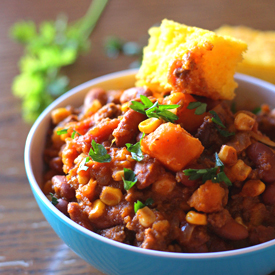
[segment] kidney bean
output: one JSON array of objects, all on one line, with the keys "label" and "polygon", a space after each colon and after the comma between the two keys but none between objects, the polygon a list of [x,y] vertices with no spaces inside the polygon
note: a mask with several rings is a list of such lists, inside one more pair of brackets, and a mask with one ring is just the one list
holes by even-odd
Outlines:
[{"label": "kidney bean", "polygon": [[99,100],[103,107],[103,105],[105,105],[108,99],[106,91],[101,88],[92,88],[86,95],[84,101],[84,109],[88,108],[90,107],[92,102],[96,99]]},{"label": "kidney bean", "polygon": [[70,185],[67,181],[65,176],[61,176],[57,175],[59,176],[54,176],[52,179],[52,181],[54,189],[55,192],[58,197],[65,198],[69,200],[74,198],[75,196],[75,191]]},{"label": "kidney bean", "polygon": [[248,230],[242,225],[238,223],[233,219],[231,219],[227,221],[225,225],[219,228],[215,228],[214,230],[216,233],[218,235],[223,238],[231,240],[240,240],[244,239],[248,237]]},{"label": "kidney bean", "polygon": [[275,182],[272,183],[266,187],[266,189],[263,194],[262,197],[263,200],[265,204],[269,204],[271,205],[275,204]]},{"label": "kidney bean", "polygon": [[267,146],[261,143],[257,142],[250,145],[247,149],[247,154],[248,156],[260,171],[260,173],[261,177],[264,182],[271,183],[275,181],[275,155],[271,149]]},{"label": "kidney bean", "polygon": [[143,87],[133,87],[135,88],[131,88],[124,91],[121,96],[120,101],[122,104],[126,102],[130,101],[136,98],[139,98],[141,94],[142,95],[147,96],[147,97],[152,96],[152,92],[150,90],[146,89]]},{"label": "kidney bean", "polygon": [[58,203],[56,204],[56,208],[63,213],[63,214],[68,215],[67,209],[68,203],[66,200],[62,199],[58,199]]}]

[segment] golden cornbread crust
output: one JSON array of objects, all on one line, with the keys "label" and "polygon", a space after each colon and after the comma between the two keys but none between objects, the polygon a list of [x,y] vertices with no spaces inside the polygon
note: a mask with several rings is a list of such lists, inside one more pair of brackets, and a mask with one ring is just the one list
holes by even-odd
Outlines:
[{"label": "golden cornbread crust", "polygon": [[150,37],[148,46],[144,48],[144,53],[142,65],[137,75],[137,81],[136,86],[146,86],[157,92],[170,91],[181,92],[203,96],[215,99],[233,99],[234,95],[234,91],[237,85],[234,79],[234,75],[237,65],[242,59],[242,54],[246,49],[246,44],[239,40],[226,36],[220,36],[210,31],[194,27],[190,27],[170,20],[164,19],[159,27],[154,27],[149,30]]},{"label": "golden cornbread crust", "polygon": [[244,41],[248,46],[248,50],[244,55],[244,59],[237,67],[237,71],[241,73],[247,74],[252,76],[257,77],[275,84],[275,31],[261,31],[250,28],[243,26],[231,26],[225,25],[214,31],[220,35],[228,35]]}]

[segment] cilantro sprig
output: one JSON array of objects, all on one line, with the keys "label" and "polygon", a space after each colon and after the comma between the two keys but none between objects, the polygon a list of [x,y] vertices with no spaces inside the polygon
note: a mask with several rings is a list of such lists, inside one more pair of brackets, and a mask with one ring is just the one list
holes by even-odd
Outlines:
[{"label": "cilantro sprig", "polygon": [[226,175],[224,171],[224,166],[223,162],[219,158],[217,153],[215,153],[215,158],[216,160],[215,167],[211,168],[203,169],[186,169],[183,171],[185,175],[189,177],[189,180],[194,180],[199,179],[201,178],[203,183],[204,183],[208,180],[212,180],[212,182],[218,183],[223,182],[229,186],[233,185],[232,184],[228,177]]},{"label": "cilantro sprig", "polygon": [[135,101],[131,101],[132,104],[129,107],[134,110],[140,113],[144,114],[148,117],[154,117],[159,119],[163,119],[163,120],[168,122],[172,122],[172,123],[178,119],[178,116],[177,116],[173,113],[167,110],[172,109],[174,109],[179,107],[179,105],[160,105],[157,100],[154,104],[150,99],[143,95],[140,95],[140,98],[141,102]]},{"label": "cilantro sprig", "polygon": [[133,159],[139,162],[140,160],[141,162],[144,158],[144,156],[142,152],[140,143],[143,138],[144,138],[145,134],[146,133],[143,133],[142,138],[135,144],[126,143],[127,150],[130,152]]},{"label": "cilantro sprig", "polygon": [[124,168],[124,177],[122,177],[124,185],[124,189],[127,190],[131,189],[130,188],[134,186],[137,181],[137,179],[135,173],[130,169]]},{"label": "cilantro sprig", "polygon": [[211,117],[212,122],[213,122],[219,126],[223,128],[223,129],[218,128],[220,127],[216,127],[217,130],[222,136],[227,137],[234,135],[236,134],[234,132],[230,132],[224,129],[226,128],[224,124],[222,122],[220,118],[217,113],[213,110],[212,110],[208,112],[211,114],[212,114],[212,119]]},{"label": "cilantro sprig", "polygon": [[207,105],[206,103],[202,103],[202,102],[197,101],[195,102],[190,102],[188,106],[187,105],[187,109],[196,109],[195,112],[196,115],[200,115],[206,112]]},{"label": "cilantro sprig", "polygon": [[145,202],[145,203],[140,202],[142,201],[136,200],[138,201],[134,203],[134,209],[135,213],[140,209],[146,207],[144,206],[149,206],[153,204],[154,202],[152,198],[148,198]]},{"label": "cilantro sprig", "polygon": [[24,54],[21,58],[19,64],[20,74],[15,77],[12,86],[13,93],[22,100],[22,114],[25,121],[32,123],[45,108],[56,98],[68,90],[69,78],[65,75],[61,74],[61,68],[73,64],[81,53],[87,52],[90,47],[89,37],[106,5],[109,0],[93,0],[85,15],[75,22],[69,23],[66,16],[60,16],[54,21],[50,21],[42,22],[38,28],[33,21],[23,21],[15,23],[10,30],[10,35],[13,40],[24,46]]}]

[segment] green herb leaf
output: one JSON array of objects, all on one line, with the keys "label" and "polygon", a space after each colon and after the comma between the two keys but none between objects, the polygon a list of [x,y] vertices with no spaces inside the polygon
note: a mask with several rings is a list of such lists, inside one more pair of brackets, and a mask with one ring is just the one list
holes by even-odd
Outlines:
[{"label": "green herb leaf", "polygon": [[[222,127],[222,128],[226,128],[222,122],[220,118],[216,112],[212,110],[208,112],[214,116],[211,119],[214,123]],[[217,126],[216,128],[217,130],[222,136],[227,137],[234,135],[236,134],[234,132],[230,132],[226,130],[218,128]]]},{"label": "green herb leaf", "polygon": [[62,67],[73,64],[81,53],[89,49],[89,37],[108,1],[109,0],[93,0],[85,15],[76,22],[69,24],[66,17],[60,16],[54,21],[42,22],[39,27],[32,21],[22,21],[14,24],[10,30],[10,35],[12,39],[24,45],[25,49],[24,54],[21,58],[19,63],[20,69],[20,74],[14,78],[12,89],[15,96],[19,97],[22,101],[22,114],[25,121],[32,123],[49,104],[59,96],[68,90],[69,78],[61,74]]},{"label": "green herb leaf", "polygon": [[137,161],[138,161],[138,162],[143,160],[144,156],[141,150],[141,146],[140,143],[143,138],[145,135],[145,133],[143,133],[142,138],[137,143],[133,145],[129,143],[126,143],[127,150],[131,153],[132,158]]},{"label": "green herb leaf", "polygon": [[[215,158],[216,160],[215,167],[211,168],[203,169],[187,169],[183,170],[184,174],[189,177],[189,180],[196,180],[202,178],[202,182],[204,183],[208,180],[212,180],[212,182],[223,182],[229,186],[233,185],[232,184],[228,177],[226,175],[223,170],[224,169],[224,165],[220,159],[219,158],[217,153],[215,153]],[[220,169],[219,173],[217,173],[219,168]]]},{"label": "green herb leaf", "polygon": [[68,133],[68,129],[61,129],[63,130],[58,130],[57,133],[57,135],[67,134]]},{"label": "green herb leaf", "polygon": [[255,108],[251,111],[253,114],[257,114],[261,111],[261,107],[257,107]]},{"label": "green herb leaf", "polygon": [[74,130],[73,131],[73,132],[71,136],[71,137],[73,140],[76,134],[78,134],[76,135],[81,136],[81,134]]},{"label": "green herb leaf", "polygon": [[230,132],[226,130],[221,129],[217,127],[216,128],[221,135],[225,137],[227,137],[235,135],[235,132]]},{"label": "green herb leaf", "polygon": [[187,105],[187,109],[196,109],[195,112],[196,115],[200,115],[206,112],[207,104],[205,103],[200,102],[196,101],[198,102],[190,102],[188,106]]},{"label": "green herb leaf", "polygon": [[124,168],[124,177],[122,177],[124,184],[124,188],[125,190],[129,190],[130,188],[134,186],[137,181],[137,179],[135,173],[131,170],[130,169]]},{"label": "green herb leaf", "polygon": [[95,140],[92,140],[91,144],[92,146],[89,152],[89,155],[92,159],[93,160],[97,162],[104,163],[109,162],[111,161],[111,157],[107,152],[107,151],[104,146],[95,142]]},{"label": "green herb leaf", "polygon": [[140,209],[146,207],[144,206],[149,206],[153,204],[154,202],[152,198],[148,198],[145,202],[145,203],[140,202],[142,201],[136,200],[138,201],[134,203],[134,209],[135,213]]},{"label": "green herb leaf", "polygon": [[49,193],[51,197],[51,201],[54,206],[56,206],[58,203],[58,199],[51,193]]},{"label": "green herb leaf", "polygon": [[130,108],[136,111],[147,115],[147,117],[154,117],[160,119],[160,118],[164,120],[172,123],[178,119],[178,117],[173,113],[167,110],[170,109],[174,109],[179,107],[181,105],[159,105],[158,101],[154,102],[156,103],[151,102],[151,100],[145,96],[144,95],[140,95],[140,100],[141,98],[142,103],[135,101],[131,101],[132,103],[130,106]]},{"label": "green herb leaf", "polygon": [[82,170],[87,171],[89,167],[87,166],[86,165],[87,161],[88,163],[90,159],[90,157],[85,157],[87,158],[84,158],[81,162],[77,171],[77,173]]},{"label": "green herb leaf", "polygon": [[210,113],[214,116],[211,118],[212,121],[223,128],[226,128],[222,122],[220,118],[216,112],[212,110],[208,112]]}]

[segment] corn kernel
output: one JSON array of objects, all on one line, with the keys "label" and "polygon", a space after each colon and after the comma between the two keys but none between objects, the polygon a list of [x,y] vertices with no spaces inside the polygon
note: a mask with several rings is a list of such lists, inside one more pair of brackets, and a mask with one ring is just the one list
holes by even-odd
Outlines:
[{"label": "corn kernel", "polygon": [[154,131],[162,124],[162,120],[157,118],[149,118],[139,123],[138,127],[140,131],[146,134],[148,134]]},{"label": "corn kernel", "polygon": [[118,171],[114,171],[112,177],[114,181],[121,181],[123,176],[124,176],[124,170],[120,170]]},{"label": "corn kernel", "polygon": [[237,152],[235,148],[231,146],[225,145],[224,144],[221,148],[219,153],[218,154],[219,157],[221,161],[225,164],[232,165],[236,164],[238,159],[237,158]]},{"label": "corn kernel", "polygon": [[169,194],[174,188],[176,184],[176,180],[172,177],[163,177],[152,184],[152,191],[163,195]]},{"label": "corn kernel", "polygon": [[186,221],[191,224],[198,225],[206,225],[207,223],[207,216],[206,214],[198,213],[194,211],[189,211],[186,216]]},{"label": "corn kernel", "polygon": [[84,185],[88,183],[89,179],[89,177],[87,176],[78,175],[78,180],[79,184]]},{"label": "corn kernel", "polygon": [[239,181],[244,181],[248,176],[252,170],[252,168],[244,163],[241,159],[239,159],[236,164],[234,164],[231,168],[231,172],[235,179]]},{"label": "corn kernel", "polygon": [[100,195],[100,197],[101,201],[105,203],[106,205],[113,206],[118,204],[122,199],[123,195],[120,189],[108,186],[104,186]]},{"label": "corn kernel", "polygon": [[151,209],[146,206],[145,207],[138,210],[136,214],[139,221],[142,226],[147,228],[148,227],[149,227],[155,222],[156,218],[155,214],[154,213]]},{"label": "corn kernel", "polygon": [[240,113],[235,117],[234,124],[237,130],[246,131],[251,131],[255,123],[255,119],[244,113]]},{"label": "corn kernel", "polygon": [[128,111],[130,104],[130,102],[127,102],[121,105],[121,110],[124,114],[127,110]]},{"label": "corn kernel", "polygon": [[85,112],[85,116],[90,116],[97,112],[102,106],[102,105],[98,99],[94,99],[91,104],[86,110]]},{"label": "corn kernel", "polygon": [[260,180],[248,180],[244,185],[241,192],[242,196],[249,197],[254,197],[258,196],[264,192],[265,190],[265,184]]},{"label": "corn kernel", "polygon": [[98,199],[94,201],[92,205],[92,209],[89,213],[89,219],[95,219],[103,215],[105,208],[105,204],[99,199]]},{"label": "corn kernel", "polygon": [[71,112],[65,108],[58,108],[56,109],[51,112],[51,117],[54,124],[57,124],[63,120],[71,114]]}]

